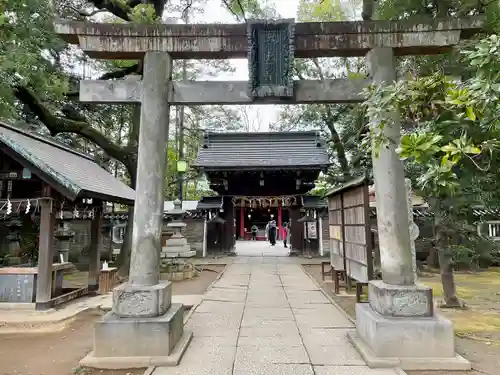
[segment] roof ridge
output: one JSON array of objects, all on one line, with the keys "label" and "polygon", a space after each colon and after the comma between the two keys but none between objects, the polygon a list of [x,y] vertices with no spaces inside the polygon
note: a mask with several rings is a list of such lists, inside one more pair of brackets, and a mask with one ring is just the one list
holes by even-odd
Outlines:
[{"label": "roof ridge", "polygon": [[49,139],[40,134],[25,130],[0,120],[0,127],[6,128],[13,131],[46,144],[48,144],[52,146],[89,160],[95,163],[95,160],[89,155],[78,151],[68,146],[54,140]]}]

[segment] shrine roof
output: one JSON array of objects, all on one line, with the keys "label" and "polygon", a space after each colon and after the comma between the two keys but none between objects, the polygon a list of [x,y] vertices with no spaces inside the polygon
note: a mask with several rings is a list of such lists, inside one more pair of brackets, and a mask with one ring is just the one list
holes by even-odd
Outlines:
[{"label": "shrine roof", "polygon": [[317,196],[309,196],[305,195],[301,197],[303,206],[305,208],[317,209],[324,208],[328,207],[328,203],[327,200],[321,197]]},{"label": "shrine roof", "polygon": [[245,169],[258,170],[281,169],[322,169],[328,167],[330,163],[325,143],[317,131],[306,131],[296,132],[241,132],[223,133],[211,132],[205,133],[193,167],[208,170],[238,170]]},{"label": "shrine roof", "polygon": [[0,122],[0,146],[5,153],[55,189],[68,199],[73,201],[78,198],[92,198],[128,204],[133,204],[135,196],[134,190],[112,175],[92,160],[90,156],[76,151],[67,146],[44,137],[38,134],[32,133],[4,123]]},{"label": "shrine roof", "polygon": [[214,209],[221,209],[223,205],[223,198],[220,196],[215,196],[213,197],[202,197],[200,201],[198,202],[197,209],[205,210]]}]

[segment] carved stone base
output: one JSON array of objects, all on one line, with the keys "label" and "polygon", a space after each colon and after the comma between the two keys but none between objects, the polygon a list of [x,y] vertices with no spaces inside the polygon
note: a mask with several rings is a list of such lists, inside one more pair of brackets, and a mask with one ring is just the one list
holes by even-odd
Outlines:
[{"label": "carved stone base", "polygon": [[153,317],[157,317],[165,314],[171,305],[172,291],[172,285],[169,281],[164,281],[152,286],[137,286],[126,283],[117,286],[113,291],[113,304],[112,311],[116,316],[128,318]]},{"label": "carved stone base", "polygon": [[429,317],[433,316],[433,305],[432,288],[423,285],[403,286],[398,286],[387,284],[380,280],[374,280],[369,282],[369,303],[371,308],[375,311],[384,316],[391,317]]}]

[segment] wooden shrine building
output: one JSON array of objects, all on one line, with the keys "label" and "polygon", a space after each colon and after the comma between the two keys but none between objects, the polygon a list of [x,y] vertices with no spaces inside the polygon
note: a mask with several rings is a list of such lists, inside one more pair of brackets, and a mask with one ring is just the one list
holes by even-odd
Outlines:
[{"label": "wooden shrine building", "polygon": [[[217,214],[219,226],[223,224],[223,229],[220,233],[223,250],[233,249],[235,239],[249,239],[251,235],[251,227],[256,224],[259,230],[257,239],[263,239],[266,224],[271,220],[276,220],[279,238],[283,238],[283,227],[286,222],[290,227],[292,250],[303,250],[303,224],[296,221],[306,214],[307,209],[316,209],[320,198],[303,196],[312,189],[321,171],[325,171],[330,163],[325,144],[317,131],[304,132],[228,133],[209,132],[204,134],[194,167],[205,174],[212,190],[218,193],[222,206]],[[304,203],[314,201],[310,207]],[[217,229],[208,228],[209,232]]]},{"label": "wooden shrine building", "polygon": [[[46,309],[88,292],[97,290],[100,269],[99,238],[101,234],[101,221],[104,203],[108,201],[130,205],[134,203],[135,191],[102,168],[89,157],[51,139],[0,122],[0,217],[2,248],[8,260],[18,260],[0,265],[0,301],[16,303],[34,303],[37,309]],[[71,266],[64,251],[57,254],[55,247],[55,239],[59,244],[66,242],[68,251],[71,234],[61,225],[69,217],[91,220],[91,241],[89,251],[89,273],[88,286],[70,292],[63,290],[63,271]],[[27,235],[23,228],[31,225],[34,233],[29,233],[33,241],[27,241]]]}]

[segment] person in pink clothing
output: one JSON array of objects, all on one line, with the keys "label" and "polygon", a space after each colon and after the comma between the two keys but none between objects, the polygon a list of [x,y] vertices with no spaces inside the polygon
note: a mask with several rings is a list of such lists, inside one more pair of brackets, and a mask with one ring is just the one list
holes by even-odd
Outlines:
[{"label": "person in pink clothing", "polygon": [[283,235],[283,239],[284,247],[287,248],[287,243],[289,235],[289,229],[287,224],[286,221],[283,225],[283,231],[282,229]]}]

